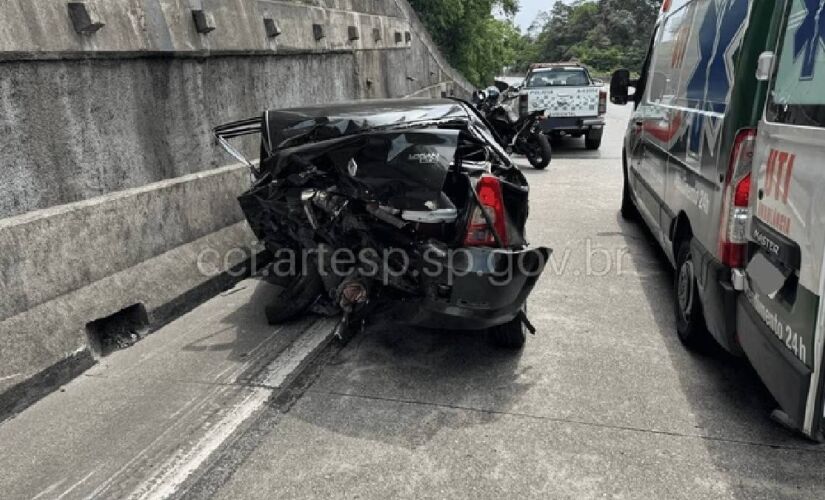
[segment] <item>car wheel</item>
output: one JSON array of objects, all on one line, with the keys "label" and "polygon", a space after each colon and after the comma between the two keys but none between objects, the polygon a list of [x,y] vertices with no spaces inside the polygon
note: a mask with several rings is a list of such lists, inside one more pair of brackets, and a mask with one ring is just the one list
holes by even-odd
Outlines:
[{"label": "car wheel", "polygon": [[525,343],[527,334],[527,330],[519,315],[507,323],[489,329],[490,338],[495,346],[506,349],[521,349]]},{"label": "car wheel", "polygon": [[680,243],[677,254],[677,264],[674,282],[676,326],[680,341],[687,347],[694,350],[705,350],[711,337],[706,325],[702,306],[698,290],[698,283],[696,277],[696,267],[692,255],[689,238]]},{"label": "car wheel", "polygon": [[265,314],[270,325],[276,325],[290,320],[304,313],[317,299],[323,291],[323,282],[316,266],[309,266],[306,272],[294,278],[265,309]]},{"label": "car wheel", "polygon": [[623,177],[623,186],[621,208],[621,212],[622,218],[628,221],[636,221],[639,217],[638,209],[632,197],[626,168]]},{"label": "car wheel", "polygon": [[552,150],[550,142],[546,135],[539,133],[531,136],[527,141],[527,159],[534,168],[542,170],[548,166],[551,160],[552,154]]}]

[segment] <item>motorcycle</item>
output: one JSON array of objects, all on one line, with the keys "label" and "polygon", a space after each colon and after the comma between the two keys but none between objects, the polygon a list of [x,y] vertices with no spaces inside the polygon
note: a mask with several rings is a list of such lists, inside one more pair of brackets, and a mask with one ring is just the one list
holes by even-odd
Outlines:
[{"label": "motorcycle", "polygon": [[509,153],[516,153],[523,154],[534,168],[542,170],[549,165],[552,155],[552,149],[548,137],[541,132],[539,122],[543,116],[543,111],[539,111],[520,117],[513,111],[513,107],[507,105],[507,100],[502,98],[502,92],[498,87],[492,86],[482,91],[478,92],[474,95],[474,104],[485,117]]}]

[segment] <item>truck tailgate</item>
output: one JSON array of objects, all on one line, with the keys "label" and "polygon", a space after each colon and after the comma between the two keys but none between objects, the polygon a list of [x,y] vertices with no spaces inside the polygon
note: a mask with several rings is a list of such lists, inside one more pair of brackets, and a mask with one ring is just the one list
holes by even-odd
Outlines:
[{"label": "truck tailgate", "polygon": [[527,89],[528,99],[528,113],[536,111],[545,110],[547,117],[589,117],[598,115],[599,93],[599,87],[591,86],[584,87],[552,87]]}]

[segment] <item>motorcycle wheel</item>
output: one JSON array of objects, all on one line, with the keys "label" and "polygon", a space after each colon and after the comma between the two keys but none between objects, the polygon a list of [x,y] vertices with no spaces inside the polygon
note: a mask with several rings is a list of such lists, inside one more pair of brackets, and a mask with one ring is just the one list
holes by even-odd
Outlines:
[{"label": "motorcycle wheel", "polygon": [[532,166],[537,169],[541,170],[546,168],[550,163],[552,155],[552,150],[550,142],[547,136],[541,133],[530,135],[525,144],[526,148],[525,155]]}]

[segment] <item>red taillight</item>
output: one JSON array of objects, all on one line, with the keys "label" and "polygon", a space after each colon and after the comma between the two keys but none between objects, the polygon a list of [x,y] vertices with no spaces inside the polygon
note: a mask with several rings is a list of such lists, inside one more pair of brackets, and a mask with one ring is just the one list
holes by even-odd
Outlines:
[{"label": "red taillight", "polygon": [[734,198],[734,206],[739,207],[749,207],[749,200],[751,185],[751,173],[748,173],[736,186]]},{"label": "red taillight", "polygon": [[601,90],[599,94],[599,104],[598,111],[599,115],[602,115],[606,113],[607,109],[607,92],[603,90]]},{"label": "red taillight", "polygon": [[[483,175],[477,183],[476,188],[478,198],[501,241],[502,246],[508,246],[508,240],[505,210],[500,181],[496,177],[489,175]],[[471,214],[464,242],[464,246],[496,246],[497,244],[494,234],[480,208],[476,205]]]},{"label": "red taillight", "polygon": [[747,237],[746,230],[750,215],[750,203],[751,175],[756,137],[756,131],[752,129],[746,129],[738,132],[734,145],[723,190],[724,194],[720,225],[718,253],[721,261],[726,265],[733,268],[744,266],[745,260]]}]

